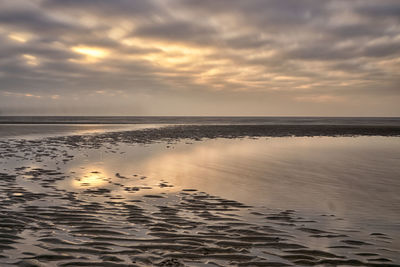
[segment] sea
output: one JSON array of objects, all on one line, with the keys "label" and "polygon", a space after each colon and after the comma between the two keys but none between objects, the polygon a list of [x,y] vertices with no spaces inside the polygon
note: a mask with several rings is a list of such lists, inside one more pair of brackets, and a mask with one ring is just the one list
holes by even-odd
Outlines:
[{"label": "sea", "polygon": [[160,127],[168,125],[186,124],[247,125],[251,124],[256,125],[369,125],[392,126],[400,126],[400,117],[254,117],[232,116],[228,117],[212,116],[0,116],[0,138],[31,138],[56,136],[61,135],[88,134],[113,131],[130,130],[140,129],[152,127]]}]

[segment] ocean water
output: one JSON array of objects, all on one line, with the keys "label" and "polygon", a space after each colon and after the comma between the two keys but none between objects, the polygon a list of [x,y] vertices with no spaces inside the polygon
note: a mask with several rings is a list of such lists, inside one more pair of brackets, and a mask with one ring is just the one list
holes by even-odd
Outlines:
[{"label": "ocean water", "polygon": [[0,124],[13,124],[17,123],[28,124],[259,124],[263,125],[268,124],[290,124],[301,125],[305,124],[324,125],[400,125],[400,117],[260,117],[234,117],[225,117],[221,116],[217,117],[211,116],[0,116]]},{"label": "ocean water", "polygon": [[33,124],[17,124],[0,124],[0,140],[3,139],[15,138],[20,139],[38,139],[50,137],[73,135],[86,135],[109,132],[125,131],[138,130],[148,128],[162,127],[168,124],[41,124],[37,123]]},{"label": "ocean water", "polygon": [[180,124],[220,124],[241,125],[245,124],[266,125],[361,125],[400,126],[400,118],[396,117],[223,117],[163,116],[0,116],[0,138],[24,138],[28,139],[46,137],[68,135],[93,134],[105,132],[134,130]]}]

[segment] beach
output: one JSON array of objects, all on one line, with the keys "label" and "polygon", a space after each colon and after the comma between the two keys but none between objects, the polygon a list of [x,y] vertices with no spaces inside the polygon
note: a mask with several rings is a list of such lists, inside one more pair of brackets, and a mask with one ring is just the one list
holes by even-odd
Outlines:
[{"label": "beach", "polygon": [[[240,124],[224,123],[202,124],[156,125],[160,121],[154,120],[148,125],[134,126],[120,125],[113,127],[97,126],[81,132],[76,129],[37,131],[36,135],[27,136],[28,130],[13,138],[5,134],[0,141],[0,266],[400,266],[400,222],[399,173],[400,125],[393,124],[370,125],[366,123],[323,124],[308,123],[294,124],[290,121],[279,124]],[[14,124],[12,132],[19,131]]]},{"label": "beach", "polygon": [[153,0],[0,0],[0,267],[61,267],[65,266],[134,267],[310,266],[327,267],[335,266],[400,267],[400,0],[369,1],[317,0],[296,1],[262,0],[245,1]]}]

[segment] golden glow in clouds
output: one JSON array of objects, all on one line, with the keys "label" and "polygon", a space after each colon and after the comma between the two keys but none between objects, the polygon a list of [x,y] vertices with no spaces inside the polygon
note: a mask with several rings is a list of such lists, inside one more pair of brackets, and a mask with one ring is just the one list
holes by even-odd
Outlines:
[{"label": "golden glow in clouds", "polygon": [[92,62],[96,61],[105,57],[109,54],[109,51],[105,49],[96,47],[84,46],[76,46],[71,48],[73,52],[86,56],[86,61],[88,62]]},{"label": "golden glow in clouds", "polygon": [[23,57],[26,61],[26,62],[28,65],[37,66],[39,63],[37,57],[34,56],[29,54],[24,54]]},{"label": "golden glow in clouds", "polygon": [[21,43],[25,43],[27,40],[26,38],[20,35],[15,34],[12,34],[8,35],[9,38],[13,40]]}]

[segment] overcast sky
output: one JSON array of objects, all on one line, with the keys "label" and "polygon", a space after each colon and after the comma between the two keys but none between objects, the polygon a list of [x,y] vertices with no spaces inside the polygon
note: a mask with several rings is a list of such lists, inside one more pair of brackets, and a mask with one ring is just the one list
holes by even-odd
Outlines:
[{"label": "overcast sky", "polygon": [[400,0],[358,0],[339,1],[303,0],[69,0],[0,0],[0,115],[233,115],[400,116]]}]

